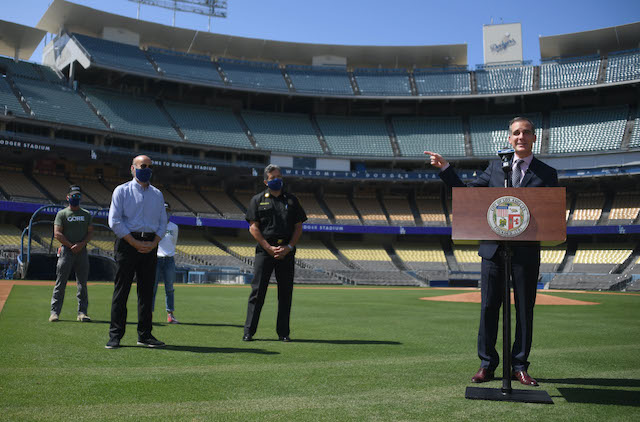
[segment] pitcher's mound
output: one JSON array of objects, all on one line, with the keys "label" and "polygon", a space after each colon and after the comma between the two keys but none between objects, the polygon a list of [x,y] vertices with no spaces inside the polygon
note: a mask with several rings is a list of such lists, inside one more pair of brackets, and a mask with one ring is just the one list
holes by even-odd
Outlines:
[{"label": "pitcher's mound", "polygon": [[[481,303],[481,292],[471,292],[469,293],[462,293],[431,297],[423,297],[419,299],[423,300],[472,303]],[[600,303],[570,299],[543,294],[538,293],[536,297],[536,305],[597,305]],[[514,304],[514,296],[511,292],[511,303]]]}]

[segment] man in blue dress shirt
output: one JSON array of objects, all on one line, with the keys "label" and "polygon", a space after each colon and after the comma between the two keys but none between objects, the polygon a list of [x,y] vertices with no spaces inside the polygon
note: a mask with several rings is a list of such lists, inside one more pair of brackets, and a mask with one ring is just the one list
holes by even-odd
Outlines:
[{"label": "man in blue dress shirt", "polygon": [[116,187],[113,193],[108,218],[109,225],[117,237],[115,245],[115,258],[117,266],[111,312],[111,319],[107,349],[120,348],[120,341],[125,334],[127,311],[126,305],[134,276],[137,281],[138,311],[137,344],[148,347],[162,347],[166,345],[152,336],[152,305],[157,259],[157,245],[166,232],[167,220],[162,193],[149,183],[152,172],[152,160],[147,156],[141,155],[134,158],[131,167],[132,180]]}]

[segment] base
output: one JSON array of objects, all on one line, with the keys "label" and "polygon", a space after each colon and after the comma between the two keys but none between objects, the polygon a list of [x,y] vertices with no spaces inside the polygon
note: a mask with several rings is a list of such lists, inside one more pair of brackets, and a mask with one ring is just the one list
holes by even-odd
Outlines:
[{"label": "base", "polygon": [[551,398],[547,392],[542,390],[535,391],[533,390],[517,390],[513,389],[510,393],[503,393],[502,389],[471,387],[466,387],[465,398],[475,400],[509,401],[510,402],[536,403],[549,404],[554,404]]}]

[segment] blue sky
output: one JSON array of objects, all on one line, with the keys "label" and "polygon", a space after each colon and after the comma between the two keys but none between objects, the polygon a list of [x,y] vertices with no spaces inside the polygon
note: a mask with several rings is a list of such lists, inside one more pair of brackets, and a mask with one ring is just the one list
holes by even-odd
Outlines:
[{"label": "blue sky", "polygon": [[[325,0],[321,1],[303,0],[228,0],[228,15],[226,19],[212,18],[212,32],[231,35],[287,41],[335,44],[372,45],[432,45],[466,43],[468,47],[468,63],[472,66],[482,63],[482,24],[522,22],[524,59],[539,62],[539,36],[547,36],[595,29],[640,21],[640,2],[636,0],[582,1],[540,0],[529,3],[497,0],[477,1],[443,0]],[[2,4],[2,19],[30,26],[35,26],[52,0],[0,0]],[[138,5],[127,0],[77,0],[73,2],[106,11],[135,18]],[[172,11],[148,6],[141,6],[141,19],[171,25],[173,16]],[[197,15],[177,13],[176,26],[207,31],[207,18]],[[41,62],[41,49],[37,49],[32,59]]]}]

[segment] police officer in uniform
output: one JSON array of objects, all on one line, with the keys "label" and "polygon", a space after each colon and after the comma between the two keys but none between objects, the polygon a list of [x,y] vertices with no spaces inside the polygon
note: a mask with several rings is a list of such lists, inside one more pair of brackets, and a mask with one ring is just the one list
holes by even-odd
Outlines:
[{"label": "police officer in uniform", "polygon": [[283,191],[283,184],[281,170],[278,166],[270,164],[264,169],[264,183],[268,188],[251,199],[246,215],[250,232],[257,242],[254,264],[254,274],[251,292],[249,298],[243,340],[252,341],[257,328],[262,307],[264,303],[271,274],[275,270],[278,289],[278,301],[277,332],[280,341],[290,342],[290,315],[293,287],[295,255],[295,247],[302,233],[302,223],[308,219],[297,198],[293,195]]}]

